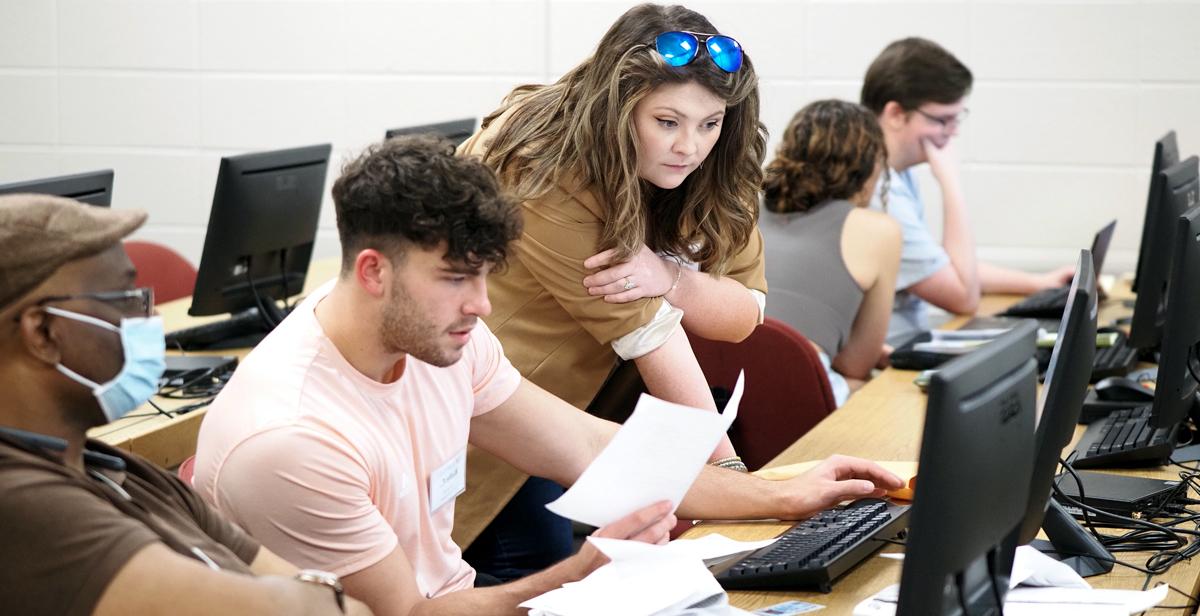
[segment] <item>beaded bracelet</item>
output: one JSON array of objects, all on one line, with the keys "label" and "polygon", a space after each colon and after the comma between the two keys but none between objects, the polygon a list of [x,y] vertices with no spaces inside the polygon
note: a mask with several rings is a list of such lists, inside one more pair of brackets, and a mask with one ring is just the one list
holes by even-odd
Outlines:
[{"label": "beaded bracelet", "polygon": [[732,456],[708,462],[710,465],[722,468],[724,468],[744,473],[748,472],[748,468],[739,456]]}]

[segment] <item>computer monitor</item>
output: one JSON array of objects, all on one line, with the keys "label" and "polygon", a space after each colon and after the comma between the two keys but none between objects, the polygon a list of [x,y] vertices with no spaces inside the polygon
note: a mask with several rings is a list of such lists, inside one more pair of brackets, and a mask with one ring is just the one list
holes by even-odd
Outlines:
[{"label": "computer monitor", "polygon": [[986,614],[989,608],[998,612],[1007,590],[1015,546],[1014,530],[1025,514],[1034,454],[1037,365],[1034,355],[1037,325],[1026,319],[982,348],[948,362],[931,377],[922,444],[896,615],[902,616]]},{"label": "computer monitor", "polygon": [[[1095,348],[1098,308],[1096,278],[1093,263],[1098,262],[1089,251],[1083,250],[1080,254],[1044,382],[1041,409],[1036,431],[1034,460],[1024,518],[1016,528],[1016,546],[1032,543],[1039,549],[1064,562],[1085,577],[1111,572],[1113,557],[1098,540],[1081,527],[1059,503],[1051,499],[1052,485],[1063,449],[1071,442],[1089,384]],[[1049,542],[1034,541],[1040,528],[1045,529]]]},{"label": "computer monitor", "polygon": [[110,169],[18,182],[0,185],[0,195],[26,193],[53,195],[71,198],[84,203],[97,206],[110,206],[111,202],[114,172]]},{"label": "computer monitor", "polygon": [[423,134],[432,133],[447,139],[457,146],[464,141],[474,133],[477,122],[475,118],[463,118],[450,121],[409,127],[394,128],[386,131],[385,139],[390,139],[397,136],[404,135]]},{"label": "computer monitor", "polygon": [[1158,200],[1156,192],[1156,179],[1159,173],[1181,161],[1175,132],[1172,130],[1156,141],[1150,176],[1147,204],[1144,216],[1144,221],[1137,265],[1135,271],[1135,278],[1132,284],[1132,292],[1138,292],[1144,256],[1152,241],[1153,218]]},{"label": "computer monitor", "polygon": [[1174,220],[1175,228],[1171,274],[1166,300],[1167,306],[1162,338],[1161,352],[1150,423],[1155,428],[1168,428],[1183,421],[1195,405],[1198,386],[1197,377],[1200,373],[1200,358],[1197,354],[1197,348],[1200,343],[1200,280],[1200,207],[1195,207],[1200,201],[1200,184],[1193,182],[1186,191],[1174,195],[1180,202],[1193,204],[1183,215]]},{"label": "computer monitor", "polygon": [[1099,276],[1103,271],[1103,266],[1117,222],[1114,218],[1097,233],[1094,237],[1092,246],[1090,252],[1095,276]]},{"label": "computer monitor", "polygon": [[1177,219],[1189,208],[1188,195],[1195,191],[1200,173],[1200,158],[1194,156],[1167,168],[1155,176],[1156,188],[1152,191],[1158,199],[1150,206],[1154,213],[1147,216],[1151,231],[1144,233],[1144,253],[1139,265],[1139,289],[1136,298],[1128,343],[1133,347],[1149,351],[1159,346],[1166,312],[1166,287],[1172,266],[1171,255]]},{"label": "computer monitor", "polygon": [[195,316],[258,311],[263,320],[264,334],[284,317],[275,302],[299,293],[303,287],[315,240],[331,146],[324,144],[298,148],[226,157],[221,160],[209,221],[189,314]]}]

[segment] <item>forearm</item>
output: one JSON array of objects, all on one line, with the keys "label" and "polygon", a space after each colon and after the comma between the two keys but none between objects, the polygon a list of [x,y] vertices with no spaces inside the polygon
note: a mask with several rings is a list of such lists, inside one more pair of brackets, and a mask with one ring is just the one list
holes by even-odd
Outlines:
[{"label": "forearm", "polygon": [[[716,412],[716,406],[707,382],[700,368],[685,334],[681,328],[676,327],[670,338],[658,348],[634,360],[649,392],[660,399],[697,408]],[[713,455],[713,459],[736,455],[727,437],[723,437]]]},{"label": "forearm", "polygon": [[976,259],[975,246],[966,216],[964,199],[956,180],[940,181],[943,195],[943,244],[952,266],[968,297],[977,301],[981,293],[980,274]]},{"label": "forearm", "polygon": [[984,293],[1007,294],[1018,294],[1025,295],[1035,292],[1041,288],[1036,274],[1019,270],[979,262],[978,268],[981,281],[981,288]]},{"label": "forearm", "polygon": [[788,502],[781,490],[779,482],[765,480],[753,475],[706,465],[685,496],[676,513],[680,519],[755,519],[774,518],[787,519],[795,516],[796,512],[788,511],[784,503]]},{"label": "forearm", "polygon": [[670,304],[684,310],[683,323],[687,330],[708,339],[733,342],[739,342],[751,334],[759,322],[759,306],[746,287],[732,278],[715,276],[682,267],[678,285],[664,296]]}]

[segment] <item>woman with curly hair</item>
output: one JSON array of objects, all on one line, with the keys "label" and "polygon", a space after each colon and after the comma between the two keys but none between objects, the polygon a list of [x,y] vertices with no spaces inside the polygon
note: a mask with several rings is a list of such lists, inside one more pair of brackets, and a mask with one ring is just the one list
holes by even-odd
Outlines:
[{"label": "woman with curly hair", "polygon": [[[481,156],[520,201],[525,223],[506,271],[491,278],[492,315],[484,320],[501,340],[512,363],[531,381],[579,408],[586,410],[620,359],[633,361],[650,393],[663,399],[715,411],[715,403],[683,329],[710,339],[741,341],[762,321],[766,293],[761,240],[756,224],[766,133],[760,122],[756,72],[737,41],[720,33],[704,16],[683,7],[645,4],[630,9],[610,27],[591,56],[552,84],[518,86],[460,149],[460,154]],[[549,536],[498,537],[491,531],[504,526],[546,529],[548,512],[541,506],[562,492],[560,487],[533,478],[467,555],[474,565],[503,579],[518,576],[570,553],[569,524],[560,518]],[[712,455],[712,463],[745,470],[726,437]],[[490,543],[501,556],[480,557]]]},{"label": "woman with curly hair", "polygon": [[900,226],[886,214],[866,209],[887,160],[886,146],[875,116],[861,105],[837,100],[821,100],[803,107],[789,123],[774,160],[767,166],[764,184],[764,211],[759,223],[766,242],[766,262],[771,275],[773,297],[766,314],[788,323],[810,339],[822,357],[839,405],[866,380],[881,357],[892,307],[901,247]]}]

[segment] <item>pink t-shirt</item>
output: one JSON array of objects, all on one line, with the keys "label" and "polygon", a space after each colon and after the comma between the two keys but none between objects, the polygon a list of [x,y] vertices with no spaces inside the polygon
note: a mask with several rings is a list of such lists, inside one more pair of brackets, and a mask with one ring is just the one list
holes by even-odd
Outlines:
[{"label": "pink t-shirt", "polygon": [[388,385],[373,380],[354,370],[324,333],[312,309],[332,288],[331,282],[311,295],[245,359],[210,408],[200,430],[194,484],[204,498],[274,552],[294,564],[349,575],[379,562],[399,545],[413,566],[418,587],[427,597],[473,586],[474,573],[451,538],[454,501],[430,512],[429,475],[466,450],[471,417],[493,410],[515,392],[522,378],[504,356],[500,343],[480,321],[459,362],[442,369],[408,357],[401,379]]}]

